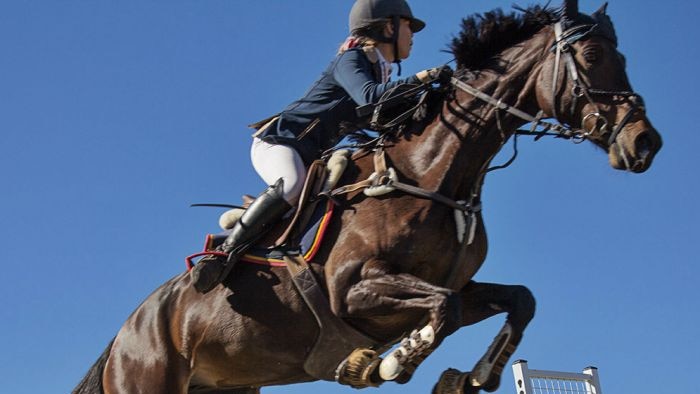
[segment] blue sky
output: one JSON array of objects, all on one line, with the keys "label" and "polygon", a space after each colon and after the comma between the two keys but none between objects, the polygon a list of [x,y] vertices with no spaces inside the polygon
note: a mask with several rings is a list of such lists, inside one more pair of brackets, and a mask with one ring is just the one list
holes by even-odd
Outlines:
[{"label": "blue sky", "polygon": [[[184,270],[183,257],[200,249],[205,233],[215,231],[219,211],[187,208],[193,202],[238,202],[241,193],[257,194],[264,186],[249,164],[249,124],[276,112],[303,93],[331,58],[345,37],[350,0],[254,1],[65,1],[0,2],[0,188],[0,250],[4,267],[0,292],[0,378],[7,393],[66,393],[74,387],[132,311],[159,284]],[[531,368],[579,371],[589,365],[598,366],[604,392],[693,392],[698,346],[697,257],[699,210],[697,104],[698,75],[697,2],[612,0],[609,6],[633,86],[646,100],[649,117],[666,142],[650,171],[638,176],[610,169],[605,155],[591,146],[550,140],[522,141],[520,157],[511,168],[488,176],[484,193],[484,214],[490,239],[489,257],[476,280],[527,285],[538,299],[538,312],[514,358],[528,359]],[[414,40],[413,56],[402,65],[406,75],[450,60],[444,50],[463,16],[499,7],[510,8],[512,1],[413,1],[413,12],[429,24]],[[453,334],[426,362],[407,386],[386,383],[381,393],[428,392],[444,368],[470,369],[502,325],[502,316]],[[268,389],[266,393],[351,393],[352,389],[324,382]],[[512,374],[507,370],[499,393],[513,393]],[[592,12],[601,4],[597,1],[581,0],[581,10]]]}]

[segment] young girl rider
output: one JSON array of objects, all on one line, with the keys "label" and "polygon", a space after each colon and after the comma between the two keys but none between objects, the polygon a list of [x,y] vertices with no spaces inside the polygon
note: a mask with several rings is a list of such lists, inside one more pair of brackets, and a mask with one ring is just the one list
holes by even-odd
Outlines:
[{"label": "young girl rider", "polygon": [[192,282],[197,291],[205,293],[217,286],[228,274],[243,251],[271,225],[285,215],[298,200],[306,175],[307,166],[328,149],[333,147],[341,137],[341,125],[348,123],[359,123],[356,107],[376,103],[386,91],[400,84],[418,84],[444,77],[452,71],[445,67],[426,70],[402,80],[390,82],[391,65],[409,57],[412,45],[412,35],[424,28],[426,23],[414,17],[406,0],[357,0],[351,9],[349,20],[350,35],[328,67],[302,98],[294,102],[260,128],[254,136],[251,152],[253,166],[263,180],[271,186],[253,202],[234,226],[219,250],[228,257],[214,255],[203,258],[191,271]]}]

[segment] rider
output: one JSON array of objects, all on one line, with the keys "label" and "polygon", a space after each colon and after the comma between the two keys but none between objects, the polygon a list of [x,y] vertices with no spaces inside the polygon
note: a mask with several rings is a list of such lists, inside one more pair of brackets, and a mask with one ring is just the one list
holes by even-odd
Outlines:
[{"label": "rider", "polygon": [[334,146],[342,136],[344,125],[359,123],[356,107],[377,102],[386,91],[400,84],[417,84],[449,78],[451,71],[447,66],[422,71],[405,79],[390,82],[391,65],[409,57],[412,45],[412,35],[425,27],[425,23],[414,17],[406,0],[357,0],[350,11],[349,28],[351,34],[340,48],[336,56],[303,98],[292,103],[278,115],[270,119],[255,132],[251,152],[252,163],[255,169],[265,182],[272,185],[253,202],[234,226],[220,249],[228,257],[213,255],[203,258],[191,271],[192,281],[197,291],[205,293],[211,290],[226,277],[242,252],[272,224],[285,215],[298,200],[306,175],[307,166],[321,156],[322,152]]}]

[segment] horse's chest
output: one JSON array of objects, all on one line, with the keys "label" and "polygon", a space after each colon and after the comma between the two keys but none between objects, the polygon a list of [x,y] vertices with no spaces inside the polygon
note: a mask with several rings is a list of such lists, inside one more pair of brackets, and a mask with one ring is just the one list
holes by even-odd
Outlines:
[{"label": "horse's chest", "polygon": [[410,196],[402,196],[397,198],[382,200],[367,200],[357,212],[346,213],[344,226],[345,231],[340,236],[334,255],[342,260],[348,260],[360,263],[366,261],[382,261],[392,267],[388,271],[408,273],[437,284],[446,280],[453,272],[454,265],[464,260],[465,252],[468,248],[460,238],[457,230],[454,211],[430,201],[416,199]]},{"label": "horse's chest", "polygon": [[459,246],[455,236],[445,232],[446,225],[425,227],[405,225],[396,227],[393,231],[387,230],[378,246],[376,254],[396,265],[401,266],[401,271],[414,273],[421,277],[428,277],[441,274],[448,268],[444,267],[456,259],[459,253]]}]

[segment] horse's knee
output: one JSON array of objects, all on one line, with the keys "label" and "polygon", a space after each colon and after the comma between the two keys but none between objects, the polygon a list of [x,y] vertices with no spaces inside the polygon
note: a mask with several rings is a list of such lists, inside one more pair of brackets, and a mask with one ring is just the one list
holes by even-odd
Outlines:
[{"label": "horse's knee", "polygon": [[362,300],[367,298],[368,294],[364,291],[360,289],[356,289],[356,286],[353,286],[348,292],[345,298],[346,304],[346,310],[347,314],[352,315],[357,313],[358,307],[362,304]]},{"label": "horse's knee", "polygon": [[356,315],[363,311],[374,308],[381,304],[380,297],[381,296],[368,287],[361,282],[351,287],[346,296],[346,304],[347,314],[352,315]]},{"label": "horse's knee", "polygon": [[536,302],[533,294],[526,286],[518,285],[513,288],[513,299],[512,312],[509,317],[511,324],[517,329],[524,330],[528,323],[533,319],[536,308]]},{"label": "horse's knee", "polygon": [[[434,310],[434,313],[439,313],[439,315],[431,316],[431,322],[438,333],[438,336],[442,339],[458,330],[462,325],[462,301],[460,295],[457,293],[452,293],[438,298],[442,299]],[[435,324],[439,324],[441,326],[435,326]]]}]

